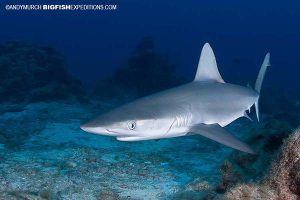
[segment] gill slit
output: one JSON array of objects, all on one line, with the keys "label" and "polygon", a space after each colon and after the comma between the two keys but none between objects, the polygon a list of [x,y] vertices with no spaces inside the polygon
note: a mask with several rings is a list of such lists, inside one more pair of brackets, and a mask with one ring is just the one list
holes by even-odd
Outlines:
[{"label": "gill slit", "polygon": [[192,117],[193,117],[191,113],[191,104],[187,104],[187,107],[185,111],[186,111],[184,115],[180,115],[176,116],[177,127],[181,127],[188,126],[191,121],[192,121]]},{"label": "gill slit", "polygon": [[167,135],[173,126],[174,122],[175,124],[176,119],[175,117],[171,125],[168,129],[167,131],[163,136],[163,137]]}]

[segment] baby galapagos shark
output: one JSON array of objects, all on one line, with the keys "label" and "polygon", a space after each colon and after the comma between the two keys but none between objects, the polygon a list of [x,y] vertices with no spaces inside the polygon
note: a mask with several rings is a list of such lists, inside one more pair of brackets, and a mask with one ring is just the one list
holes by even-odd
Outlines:
[{"label": "baby galapagos shark", "polygon": [[195,78],[192,82],[160,92],[141,98],[110,111],[80,126],[82,130],[92,133],[116,137],[120,141],[137,141],[176,137],[190,135],[201,135],[220,143],[235,149],[252,154],[256,154],[252,148],[229,133],[224,127],[240,117],[248,117],[246,111],[255,105],[257,118],[259,122],[259,115],[258,102],[261,88],[267,67],[270,66],[270,53],[266,54],[257,78],[254,90],[250,87],[244,87],[232,84],[226,83],[221,76],[218,69],[214,53],[210,45],[207,42],[202,49]]}]

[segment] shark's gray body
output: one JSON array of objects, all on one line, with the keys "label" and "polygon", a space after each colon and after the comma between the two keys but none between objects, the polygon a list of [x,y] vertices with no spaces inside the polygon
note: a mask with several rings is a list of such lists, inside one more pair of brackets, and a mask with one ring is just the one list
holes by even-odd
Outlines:
[{"label": "shark's gray body", "polygon": [[225,83],[221,77],[218,70],[213,52],[209,44],[205,44],[202,51],[195,79],[193,82],[161,92],[147,96],[120,107],[100,116],[93,120],[82,125],[81,128],[88,132],[112,136],[116,137],[119,141],[133,141],[155,139],[183,136],[190,134],[199,134],[236,149],[250,153],[255,153],[248,145],[240,141],[227,132],[223,127],[240,117],[247,116],[246,111],[250,109],[253,104],[255,104],[258,118],[258,105],[259,93],[266,69],[269,64],[269,54],[267,54],[261,69],[254,89],[231,84]]}]

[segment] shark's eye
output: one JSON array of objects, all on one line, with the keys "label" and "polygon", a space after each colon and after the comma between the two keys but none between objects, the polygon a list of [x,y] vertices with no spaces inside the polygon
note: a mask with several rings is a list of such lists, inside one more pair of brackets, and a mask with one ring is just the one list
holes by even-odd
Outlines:
[{"label": "shark's eye", "polygon": [[128,129],[133,130],[134,130],[136,126],[136,122],[134,121],[129,121],[128,124]]}]

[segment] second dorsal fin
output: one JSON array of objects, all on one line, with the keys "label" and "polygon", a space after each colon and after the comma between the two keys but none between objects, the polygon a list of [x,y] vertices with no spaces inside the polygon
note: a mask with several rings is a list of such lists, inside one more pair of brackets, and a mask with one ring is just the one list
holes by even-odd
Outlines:
[{"label": "second dorsal fin", "polygon": [[218,70],[218,69],[215,56],[213,51],[209,43],[205,43],[205,44],[202,49],[195,78],[194,81],[214,81],[222,83],[224,83],[224,81],[221,76]]}]

